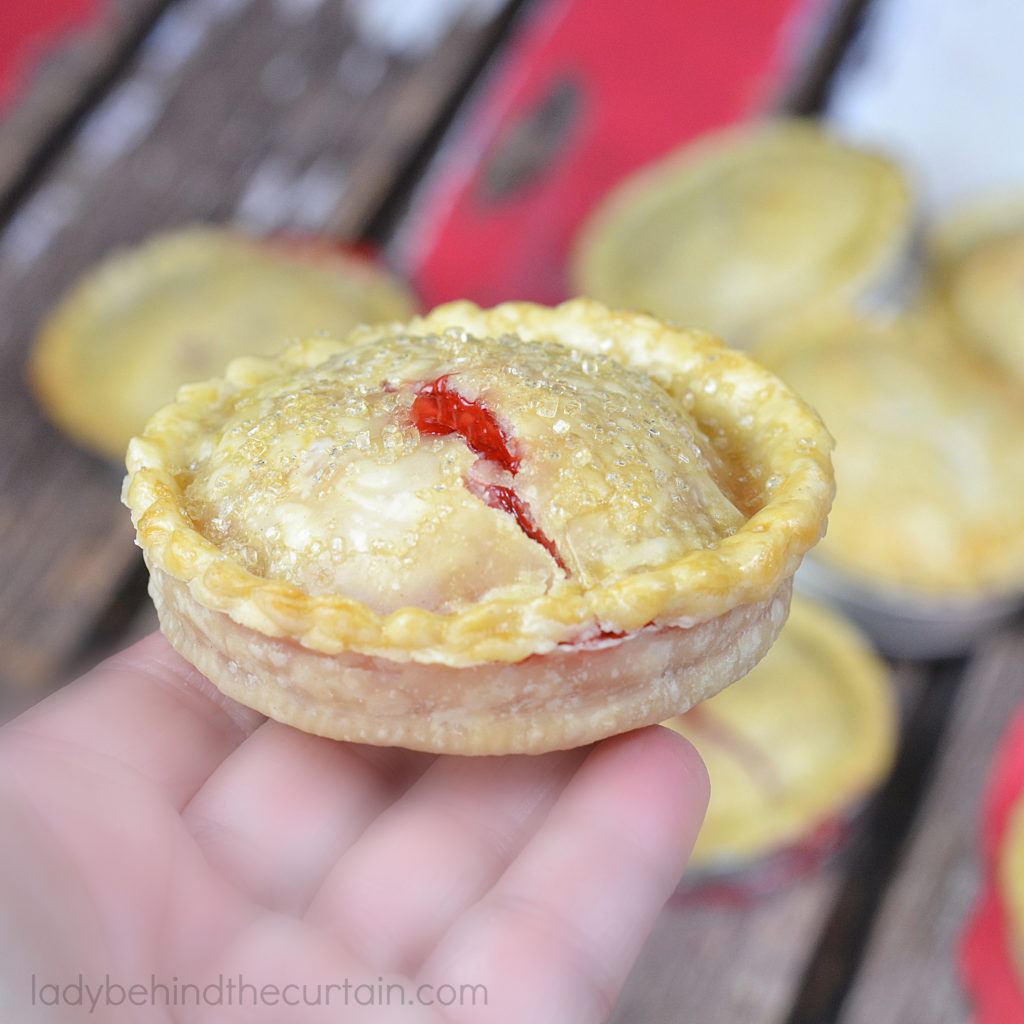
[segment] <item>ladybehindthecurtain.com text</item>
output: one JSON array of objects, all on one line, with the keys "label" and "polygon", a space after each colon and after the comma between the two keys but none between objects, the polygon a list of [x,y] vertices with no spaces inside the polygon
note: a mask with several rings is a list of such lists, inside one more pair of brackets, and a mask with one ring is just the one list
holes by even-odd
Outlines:
[{"label": "ladybehindthecurtain.com text", "polygon": [[347,978],[336,982],[310,983],[250,983],[241,974],[227,977],[221,975],[206,984],[190,983],[175,977],[163,982],[152,974],[147,982],[126,983],[105,975],[102,980],[85,978],[82,974],[67,982],[53,982],[32,974],[31,979],[31,1006],[76,1007],[95,1015],[110,1007],[265,1007],[269,1006],[308,1007],[371,1007],[394,1008],[402,1006],[487,1006],[487,987],[481,984],[416,984],[379,977],[373,982],[354,982]]}]

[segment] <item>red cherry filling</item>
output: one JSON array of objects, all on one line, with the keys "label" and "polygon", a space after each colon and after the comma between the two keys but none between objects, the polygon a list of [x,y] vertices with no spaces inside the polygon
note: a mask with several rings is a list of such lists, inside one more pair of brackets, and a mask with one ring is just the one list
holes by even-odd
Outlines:
[{"label": "red cherry filling", "polygon": [[596,641],[621,639],[629,635],[627,631],[613,631],[601,629],[594,635],[589,635],[583,640],[560,641],[558,646],[569,647],[574,647]]},{"label": "red cherry filling", "polygon": [[534,520],[528,506],[512,488],[500,485],[490,484],[481,488],[470,485],[470,489],[490,507],[503,511],[513,516],[521,530],[532,540],[544,547],[563,571],[569,576],[569,571],[553,542],[543,532]]},{"label": "red cherry filling", "polygon": [[469,401],[457,392],[449,390],[449,375],[444,375],[432,383],[423,386],[418,392],[412,407],[413,422],[421,433],[440,435],[456,433],[463,437],[471,450],[514,474],[519,468],[520,459],[510,451],[508,440],[491,412],[478,401]]},{"label": "red cherry filling", "polygon": [[[459,434],[471,450],[514,476],[518,470],[521,458],[511,450],[509,440],[493,415],[481,402],[469,400],[449,387],[449,374],[419,388],[411,409],[413,423],[421,433],[435,435]],[[467,479],[467,487],[490,507],[512,515],[525,535],[546,549],[561,569],[569,576],[569,571],[552,540],[546,536],[535,521],[528,506],[512,488],[497,484],[481,485]]]}]

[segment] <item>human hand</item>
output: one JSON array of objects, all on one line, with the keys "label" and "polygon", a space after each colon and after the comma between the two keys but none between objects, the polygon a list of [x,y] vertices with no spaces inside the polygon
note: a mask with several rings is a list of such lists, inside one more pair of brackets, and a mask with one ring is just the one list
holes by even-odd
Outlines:
[{"label": "human hand", "polygon": [[707,777],[692,747],[672,732],[656,726],[578,750],[534,756],[459,758],[340,743],[300,733],[229,701],[154,633],[0,730],[0,1011],[5,1021],[81,1020],[233,1024],[237,1021],[512,1022],[594,1022],[605,1018],[660,908],[676,884],[707,805]]}]

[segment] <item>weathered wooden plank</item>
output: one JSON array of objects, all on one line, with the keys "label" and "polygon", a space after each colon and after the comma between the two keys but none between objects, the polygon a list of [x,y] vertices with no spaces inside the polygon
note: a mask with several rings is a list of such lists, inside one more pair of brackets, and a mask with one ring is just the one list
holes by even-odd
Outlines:
[{"label": "weathered wooden plank", "polygon": [[786,1019],[799,980],[829,911],[841,871],[834,865],[786,889],[741,907],[705,906],[694,904],[671,905],[663,912],[611,1018],[611,1024],[678,1021],[705,1024],[772,1024]]},{"label": "weathered wooden plank", "polygon": [[980,648],[969,667],[961,689],[941,759],[910,844],[890,887],[873,931],[862,968],[841,1015],[841,1024],[964,1024],[972,1017],[958,975],[956,953],[965,918],[979,885],[978,833],[982,794],[994,748],[1013,711],[1024,699],[1024,633],[1011,629]]},{"label": "weathered wooden plank", "polygon": [[314,0],[182,0],[161,17],[120,80],[68,141],[66,149],[0,234],[0,538],[0,647],[5,653],[0,686],[45,689],[86,638],[110,597],[139,562],[119,498],[119,472],[78,450],[45,422],[28,393],[22,368],[33,333],[45,312],[75,278],[113,246],[139,239],[159,227],[201,219],[235,219],[258,229],[318,229],[329,223],[349,237],[357,236],[482,49],[489,44],[498,4],[478,4],[476,15],[443,25],[427,51],[355,16],[369,5],[343,5]]},{"label": "weathered wooden plank", "polygon": [[102,88],[114,68],[132,48],[169,0],[110,0],[94,22],[53,43],[53,50],[42,55],[21,86],[17,102],[0,116],[0,207],[4,206],[13,188],[21,182],[26,168],[35,163],[82,110],[92,95]]}]

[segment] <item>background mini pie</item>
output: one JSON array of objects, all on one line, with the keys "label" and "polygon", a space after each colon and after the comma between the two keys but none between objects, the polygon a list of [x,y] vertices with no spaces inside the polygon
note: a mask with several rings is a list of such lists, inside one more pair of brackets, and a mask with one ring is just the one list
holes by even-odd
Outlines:
[{"label": "background mini pie", "polygon": [[758,349],[757,356],[818,410],[838,442],[835,459],[838,493],[827,536],[815,553],[815,560],[868,587],[923,600],[1020,594],[1024,582],[1024,409],[1010,384],[987,364],[954,342],[942,318],[925,308],[896,320],[869,319],[848,314],[809,318],[801,326],[784,329]]},{"label": "background mini pie", "polygon": [[866,299],[903,284],[914,216],[909,185],[894,164],[877,154],[842,143],[809,121],[768,121],[726,130],[685,147],[627,179],[598,206],[585,225],[575,247],[572,270],[575,289],[601,301],[642,310],[681,324],[698,324],[721,335],[730,344],[748,346],[760,331],[807,306]]},{"label": "background mini pie", "polygon": [[115,253],[75,285],[44,323],[30,358],[30,375],[39,400],[53,420],[79,442],[120,462],[131,437],[141,431],[150,415],[173,398],[179,386],[223,372],[232,357],[251,354],[271,355],[296,339],[318,333],[344,334],[359,324],[409,317],[416,308],[410,291],[376,265],[322,241],[294,239],[258,240],[226,228],[193,226],[156,236],[137,247]]},{"label": "background mini pie", "polygon": [[1024,990],[1024,799],[1019,796],[1008,817],[1005,832],[1001,838],[996,868],[998,889],[1006,912],[1011,951],[1018,978],[1018,983]]},{"label": "background mini pie", "polygon": [[1020,379],[1024,379],[1024,198],[1018,198],[966,209],[936,230],[931,246],[935,262],[934,281],[963,337]]},{"label": "background mini pie", "polygon": [[884,779],[893,761],[897,735],[897,715],[887,669],[862,636],[838,614],[795,594],[789,618],[772,650],[747,676],[692,710],[664,723],[692,741],[707,765],[711,781],[711,802],[691,859],[691,871],[715,873],[736,868],[800,842],[827,821],[849,814]]},{"label": "background mini pie", "polygon": [[487,310],[456,302],[408,324],[358,329],[345,340],[312,339],[273,359],[238,359],[223,378],[184,388],[130,445],[125,493],[149,567],[161,625],[175,646],[229,695],[285,722],[337,738],[455,752],[535,751],[575,745],[669,717],[741,676],[761,657],[785,619],[792,573],[822,532],[831,494],[830,439],[815,415],[776,378],[711,337],[580,299],[553,309],[515,302]]}]

